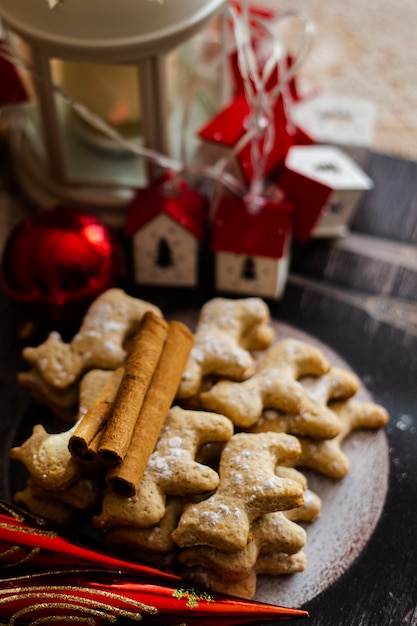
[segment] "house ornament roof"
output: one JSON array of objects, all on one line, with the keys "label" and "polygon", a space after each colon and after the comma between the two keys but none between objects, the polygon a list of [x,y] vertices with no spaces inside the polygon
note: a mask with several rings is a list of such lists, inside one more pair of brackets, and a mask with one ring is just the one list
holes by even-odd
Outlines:
[{"label": "house ornament roof", "polygon": [[159,214],[165,213],[187,230],[193,234],[199,239],[203,239],[206,231],[207,211],[207,200],[181,177],[174,181],[174,174],[168,172],[152,181],[147,187],[139,189],[132,201],[126,224],[126,235],[131,236]]}]

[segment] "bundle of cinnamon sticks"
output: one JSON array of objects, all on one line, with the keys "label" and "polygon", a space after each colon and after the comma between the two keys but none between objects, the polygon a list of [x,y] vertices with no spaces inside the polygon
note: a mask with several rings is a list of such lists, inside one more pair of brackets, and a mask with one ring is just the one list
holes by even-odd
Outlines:
[{"label": "bundle of cinnamon sticks", "polygon": [[144,316],[137,335],[124,365],[115,371],[92,405],[76,426],[69,442],[69,449],[74,457],[84,462],[98,461],[107,467],[106,481],[119,495],[132,496],[137,490],[165,420],[181,381],[181,377],[194,341],[193,335],[187,326],[178,321],[168,321],[149,311]]}]

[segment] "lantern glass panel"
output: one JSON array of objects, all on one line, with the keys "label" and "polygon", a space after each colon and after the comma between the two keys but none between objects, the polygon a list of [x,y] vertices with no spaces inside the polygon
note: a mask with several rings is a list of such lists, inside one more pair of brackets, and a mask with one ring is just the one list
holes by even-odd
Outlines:
[{"label": "lantern glass panel", "polygon": [[[33,99],[19,111],[19,132],[13,146],[18,176],[27,192],[37,203],[50,205],[56,195],[60,201],[97,207],[110,206],[112,211],[128,206],[135,189],[147,185],[150,176],[149,160],[139,155],[143,145],[186,166],[192,162],[198,142],[196,131],[225,104],[225,51],[223,39],[225,32],[224,14],[215,11],[201,29],[192,28],[188,39],[181,38],[176,48],[167,52],[164,47],[154,56],[147,57],[139,53],[137,60],[133,50],[126,61],[109,50],[101,56],[82,55],[81,51],[66,49],[62,53],[34,39],[22,44],[28,51],[28,57],[34,68],[27,78],[35,86]],[[95,116],[103,120],[123,137],[123,143],[95,125]],[[81,116],[74,109],[74,104],[84,106],[86,114]],[[221,6],[221,0],[214,0],[215,6]]]},{"label": "lantern glass panel", "polygon": [[81,104],[113,126],[122,134],[127,137],[137,137],[141,131],[139,87],[137,77],[137,68],[133,66],[126,66],[73,61],[63,61],[60,66],[61,72],[61,84],[64,91],[75,101]]}]

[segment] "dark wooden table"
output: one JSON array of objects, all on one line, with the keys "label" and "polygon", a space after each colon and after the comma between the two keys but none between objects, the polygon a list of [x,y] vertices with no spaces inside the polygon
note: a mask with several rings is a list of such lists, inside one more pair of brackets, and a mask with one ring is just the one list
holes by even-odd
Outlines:
[{"label": "dark wooden table", "polygon": [[[372,537],[356,561],[338,581],[306,605],[312,617],[307,623],[316,626],[415,626],[417,622],[417,392],[417,326],[406,323],[404,328],[375,319],[361,307],[361,299],[351,304],[338,297],[316,291],[314,284],[308,286],[289,281],[283,300],[269,303],[274,317],[304,330],[331,346],[361,377],[376,401],[388,408],[391,418],[386,431],[389,442],[390,464],[388,494],[380,520]],[[378,154],[370,154],[368,170],[376,186],[361,202],[352,224],[352,233],[394,241],[394,253],[372,252],[366,246],[360,253],[328,241],[316,241],[294,248],[292,270],[299,275],[350,291],[406,298],[414,303],[417,316],[417,265],[413,259],[417,249],[417,163],[401,160]],[[0,498],[10,498],[10,486],[14,479],[10,474],[8,451],[26,428],[22,421],[30,399],[16,384],[16,373],[22,365],[19,353],[24,341],[18,336],[15,309],[4,295],[0,293],[1,316],[0,335],[1,357],[0,384],[0,439],[2,466],[0,481]],[[203,289],[179,294],[164,290],[141,290],[141,296],[151,297],[166,308],[196,306],[213,294],[207,284]]]}]

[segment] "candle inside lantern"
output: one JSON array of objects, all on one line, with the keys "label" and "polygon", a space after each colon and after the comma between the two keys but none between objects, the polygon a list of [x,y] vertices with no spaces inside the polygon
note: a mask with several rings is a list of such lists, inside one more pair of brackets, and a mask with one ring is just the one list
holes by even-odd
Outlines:
[{"label": "candle inside lantern", "polygon": [[69,61],[64,61],[61,68],[62,78],[62,86],[65,92],[77,102],[84,105],[87,109],[118,129],[123,134],[128,137],[137,136],[141,130],[140,94],[136,67],[126,66]]},{"label": "candle inside lantern", "polygon": [[[27,192],[37,203],[50,205],[56,200],[66,204],[94,208],[107,223],[120,224],[132,198],[132,190],[144,185],[148,176],[146,159],[156,161],[156,156],[177,158],[182,164],[192,149],[184,149],[182,139],[186,133],[193,138],[193,127],[188,123],[194,116],[191,105],[195,99],[195,83],[185,94],[181,83],[171,76],[167,67],[179,48],[223,13],[228,0],[172,0],[168,3],[121,0],[73,0],[62,2],[51,10],[47,2],[29,3],[25,0],[0,0],[0,16],[8,31],[17,34],[30,47],[36,98],[33,108],[21,110],[22,122],[13,137],[17,174]],[[124,84],[122,97],[114,98],[120,80]],[[61,65],[61,81],[55,79],[55,65]],[[120,159],[120,152],[133,155],[131,159]],[[145,155],[145,150],[152,150],[152,158]],[[178,90],[181,100],[176,98],[175,86]],[[107,128],[103,122],[109,122],[113,128]],[[89,150],[88,143],[99,150]],[[64,94],[58,93],[60,85]],[[134,140],[129,144],[125,138]]]}]

